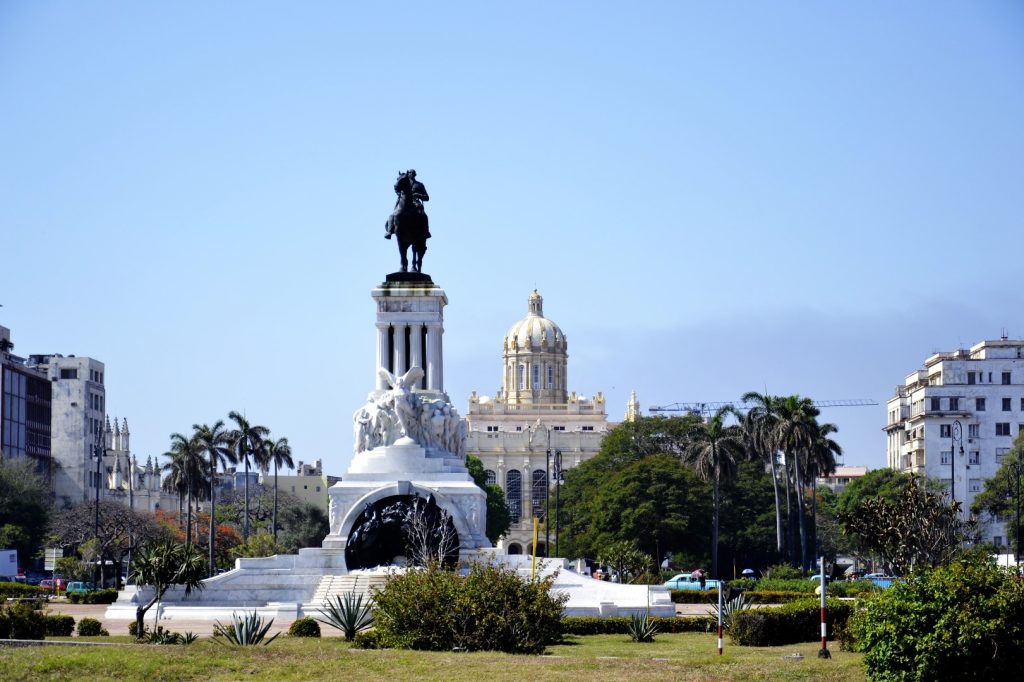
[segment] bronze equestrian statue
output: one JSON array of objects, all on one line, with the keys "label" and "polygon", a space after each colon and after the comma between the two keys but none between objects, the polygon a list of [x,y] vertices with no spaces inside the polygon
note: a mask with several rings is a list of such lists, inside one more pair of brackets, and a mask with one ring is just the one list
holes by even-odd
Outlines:
[{"label": "bronze equestrian statue", "polygon": [[409,265],[407,255],[408,249],[412,246],[412,272],[421,273],[423,255],[427,249],[426,240],[430,238],[429,221],[422,203],[430,200],[423,183],[416,180],[416,171],[411,169],[403,173],[399,172],[394,188],[397,195],[395,209],[386,222],[386,239],[391,239],[392,235],[397,235],[399,252],[401,257],[401,272],[409,272]]}]

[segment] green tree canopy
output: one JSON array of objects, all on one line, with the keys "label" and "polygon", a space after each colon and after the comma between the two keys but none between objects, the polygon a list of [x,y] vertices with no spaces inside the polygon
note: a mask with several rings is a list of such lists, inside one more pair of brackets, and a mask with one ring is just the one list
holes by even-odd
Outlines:
[{"label": "green tree canopy", "polygon": [[511,517],[502,488],[495,484],[488,484],[486,473],[482,461],[477,457],[467,454],[466,464],[470,474],[477,486],[484,490],[487,495],[486,510],[486,526],[485,533],[492,544],[496,544],[499,538],[507,532],[511,525]]},{"label": "green tree canopy", "polygon": [[16,549],[21,563],[32,557],[39,551],[45,537],[49,516],[51,495],[44,482],[35,472],[30,462],[5,459],[0,461],[0,547]]},{"label": "green tree canopy", "polygon": [[[986,480],[982,492],[976,496],[971,509],[973,513],[980,515],[986,513],[1002,523],[1015,523],[1018,510],[1024,508],[1024,502],[1021,498],[1021,486],[1024,482],[1024,431],[1015,438],[1013,449],[1004,456],[994,476]],[[1015,528],[1008,531],[1009,543],[1019,555],[1021,548],[1016,546]]]}]

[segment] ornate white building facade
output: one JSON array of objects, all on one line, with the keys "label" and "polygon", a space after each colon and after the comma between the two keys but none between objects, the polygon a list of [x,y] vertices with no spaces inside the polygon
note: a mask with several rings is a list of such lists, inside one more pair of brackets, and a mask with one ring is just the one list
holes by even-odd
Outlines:
[{"label": "ornate white building facade", "polygon": [[[889,466],[895,470],[921,474],[943,481],[948,488],[952,482],[953,495],[965,511],[970,509],[976,495],[983,490],[984,481],[994,475],[1017,435],[1024,431],[1024,341],[1003,339],[980,342],[967,350],[935,354],[926,359],[923,368],[912,372],[887,403],[887,450]],[[982,538],[999,546],[1006,543],[1006,531],[1001,524],[982,517]]]},{"label": "ornate white building facade", "polygon": [[609,427],[603,394],[587,399],[568,391],[568,354],[566,337],[558,325],[543,315],[543,298],[534,290],[528,300],[528,314],[509,329],[503,340],[502,389],[495,397],[470,395],[466,419],[467,431],[466,452],[482,460],[489,482],[498,484],[503,489],[512,517],[512,526],[497,546],[508,554],[533,554],[533,517],[540,521],[537,553],[545,556],[545,537],[550,537],[552,556],[556,540],[555,491],[548,486],[548,480],[556,480],[556,461],[560,458],[562,470],[575,466],[596,454]]}]

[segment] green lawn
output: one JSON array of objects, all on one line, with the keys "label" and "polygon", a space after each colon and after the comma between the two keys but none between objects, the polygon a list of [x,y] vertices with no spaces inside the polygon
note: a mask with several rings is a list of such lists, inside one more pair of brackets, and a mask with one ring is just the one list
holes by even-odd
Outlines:
[{"label": "green lawn", "polygon": [[[328,678],[362,680],[444,680],[478,682],[525,679],[534,682],[569,679],[636,680],[833,680],[865,680],[860,655],[833,650],[832,660],[817,660],[818,643],[811,643],[774,648],[746,648],[726,645],[725,656],[717,657],[715,635],[686,633],[658,636],[653,644],[633,644],[625,635],[603,635],[569,638],[565,644],[553,646],[545,656],[516,656],[487,653],[448,653],[356,650],[339,639],[294,639],[283,635],[267,647],[232,649],[206,639],[189,647],[135,645],[125,646],[0,648],[0,677],[6,680],[69,679],[89,680],[130,679],[152,682],[159,680],[235,680],[242,679],[308,680]],[[783,660],[783,656],[798,651],[806,657],[801,661]],[[124,637],[90,639],[94,641],[128,642]]]}]

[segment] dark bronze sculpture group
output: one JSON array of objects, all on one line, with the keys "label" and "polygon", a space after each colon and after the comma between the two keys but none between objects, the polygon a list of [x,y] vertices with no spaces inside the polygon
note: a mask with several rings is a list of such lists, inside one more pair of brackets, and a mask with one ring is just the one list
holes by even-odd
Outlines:
[{"label": "dark bronze sculpture group", "polygon": [[[415,564],[423,552],[411,547],[409,543],[421,542],[426,544],[427,554],[440,549],[446,555],[438,558],[442,563],[453,565],[458,559],[458,544],[445,545],[444,538],[457,538],[452,519],[444,510],[439,507],[432,494],[425,498],[416,495],[394,496],[380,500],[373,504],[367,503],[362,513],[357,519],[349,536],[346,548],[346,564],[349,570],[362,569],[391,564],[398,557],[406,557],[407,562]],[[422,534],[416,533],[417,525]]]},{"label": "dark bronze sculpture group", "polygon": [[424,209],[423,202],[430,200],[423,183],[416,180],[416,171],[411,169],[400,173],[394,187],[397,197],[394,210],[386,222],[386,240],[396,235],[401,259],[401,272],[409,272],[407,252],[411,246],[413,252],[411,271],[417,273],[422,273],[422,259],[427,249],[426,240],[431,236],[429,230],[429,220]]}]

